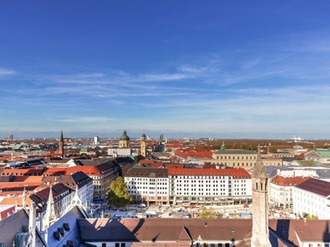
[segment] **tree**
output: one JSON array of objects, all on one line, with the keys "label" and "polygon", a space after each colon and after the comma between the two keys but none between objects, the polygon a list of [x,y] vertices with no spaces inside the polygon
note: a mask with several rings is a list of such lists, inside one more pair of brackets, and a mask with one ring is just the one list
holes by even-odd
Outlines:
[{"label": "tree", "polygon": [[222,214],[216,212],[214,208],[210,207],[212,208],[207,208],[204,206],[202,206],[201,209],[201,211],[199,215],[199,218],[206,218],[211,219],[222,218]]},{"label": "tree", "polygon": [[123,177],[119,177],[117,178],[111,182],[110,186],[110,190],[107,196],[107,200],[109,204],[110,205],[116,208],[119,208],[124,207],[133,200],[131,196],[127,191],[126,185]]}]

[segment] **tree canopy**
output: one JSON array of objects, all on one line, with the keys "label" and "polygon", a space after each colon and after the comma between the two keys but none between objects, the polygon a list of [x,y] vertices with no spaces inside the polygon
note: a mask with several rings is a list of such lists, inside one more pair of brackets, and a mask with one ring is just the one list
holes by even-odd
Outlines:
[{"label": "tree canopy", "polygon": [[199,216],[199,218],[206,218],[211,219],[222,218],[222,214],[216,212],[214,208],[210,207],[212,208],[207,208],[204,206],[202,206],[201,209]]},{"label": "tree canopy", "polygon": [[117,178],[111,182],[110,186],[110,190],[107,196],[107,200],[109,204],[110,205],[116,208],[120,208],[124,207],[132,201],[132,197],[131,196],[127,191],[126,185],[123,177],[119,177]]}]

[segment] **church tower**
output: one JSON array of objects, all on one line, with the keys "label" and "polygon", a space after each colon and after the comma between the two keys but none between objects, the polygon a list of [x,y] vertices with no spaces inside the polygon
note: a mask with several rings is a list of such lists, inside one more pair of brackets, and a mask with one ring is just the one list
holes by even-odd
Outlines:
[{"label": "church tower", "polygon": [[252,232],[251,247],[271,247],[269,239],[268,216],[268,177],[266,173],[265,168],[262,161],[260,152],[260,148],[258,145],[258,151],[256,163],[255,167],[253,168],[252,177],[252,202],[253,200],[252,209]]},{"label": "church tower", "polygon": [[63,131],[61,131],[59,142],[58,147],[59,145],[59,149],[58,151],[62,158],[64,157],[64,144]]},{"label": "church tower", "polygon": [[119,142],[119,148],[129,148],[130,146],[130,139],[128,135],[127,134],[126,130],[124,130],[123,134],[120,139]]},{"label": "church tower", "polygon": [[146,139],[146,135],[143,133],[141,137],[141,150],[140,152],[142,156],[146,157],[147,155],[147,150]]}]

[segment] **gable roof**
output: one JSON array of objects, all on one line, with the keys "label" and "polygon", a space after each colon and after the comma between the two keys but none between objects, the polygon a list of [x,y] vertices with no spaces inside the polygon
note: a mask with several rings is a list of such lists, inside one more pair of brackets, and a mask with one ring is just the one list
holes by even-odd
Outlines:
[{"label": "gable roof", "polygon": [[309,179],[309,177],[301,177],[303,176],[295,177],[285,177],[277,175],[271,179],[271,183],[282,186],[294,186],[298,185],[303,182]]},{"label": "gable roof", "polygon": [[[123,219],[119,220],[103,219],[79,219],[78,222],[81,234],[81,240],[87,242],[97,242],[108,241],[106,242],[127,241],[132,242],[132,246],[190,246],[191,242],[201,241],[210,242],[214,241],[221,242],[230,242],[234,239],[240,247],[250,246],[252,223],[252,219],[183,219],[175,220],[168,218],[149,218],[145,219]],[[283,247],[286,246],[294,246],[300,242],[304,242],[325,243],[330,242],[330,220],[312,220],[308,221],[300,220],[284,219],[276,220],[269,220],[270,234],[269,238],[273,246]]]},{"label": "gable roof", "polygon": [[321,180],[311,178],[307,180],[296,186],[296,187],[313,193],[326,197],[330,196],[330,182],[328,182]]},{"label": "gable roof", "polygon": [[[29,221],[27,213],[22,209],[14,214],[0,221],[0,243],[4,243],[6,247],[7,246],[12,246],[14,240],[17,233],[23,234],[23,226],[27,226],[29,225]],[[36,230],[36,242],[37,242],[36,246],[44,246],[46,245],[43,241],[38,232]]]},{"label": "gable roof", "polygon": [[[87,242],[98,241],[112,241],[151,242],[155,243],[160,242],[191,242],[198,239],[202,239],[210,241],[214,241],[218,240],[229,241],[232,239],[242,239],[251,232],[252,224],[251,220],[202,219],[186,219],[174,220],[170,218],[149,218],[145,219],[121,219],[120,221],[108,219],[82,219],[78,220],[80,228],[82,240]],[[111,232],[116,232],[116,234],[111,234]]]},{"label": "gable roof", "polygon": [[[48,228],[48,246],[62,246],[68,242],[66,241],[74,241],[72,242],[80,241],[79,227],[77,219],[81,219],[85,218],[84,214],[78,206],[74,206],[70,211],[65,214],[58,220]],[[68,230],[64,229],[64,236],[61,236],[60,240],[57,240],[54,236],[54,232],[58,231],[59,228],[64,228],[64,224],[68,224],[69,225],[69,229]]]},{"label": "gable roof", "polygon": [[214,154],[210,151],[188,151],[176,150],[174,153],[175,155],[185,159],[192,157],[199,158],[204,158],[202,159],[208,158],[212,158],[212,154]]}]

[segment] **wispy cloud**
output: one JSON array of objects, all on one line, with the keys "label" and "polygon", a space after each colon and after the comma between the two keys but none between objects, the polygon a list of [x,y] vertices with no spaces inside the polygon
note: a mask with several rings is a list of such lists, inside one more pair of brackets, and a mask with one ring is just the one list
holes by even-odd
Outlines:
[{"label": "wispy cloud", "polygon": [[58,119],[55,121],[66,123],[94,123],[98,122],[98,123],[102,122],[103,123],[107,123],[113,120],[113,119],[105,117],[91,117],[87,116],[83,117],[78,117],[74,116],[72,117],[68,116],[66,119]]},{"label": "wispy cloud", "polygon": [[16,74],[16,71],[9,69],[4,68],[0,68],[0,76],[11,75]]}]

